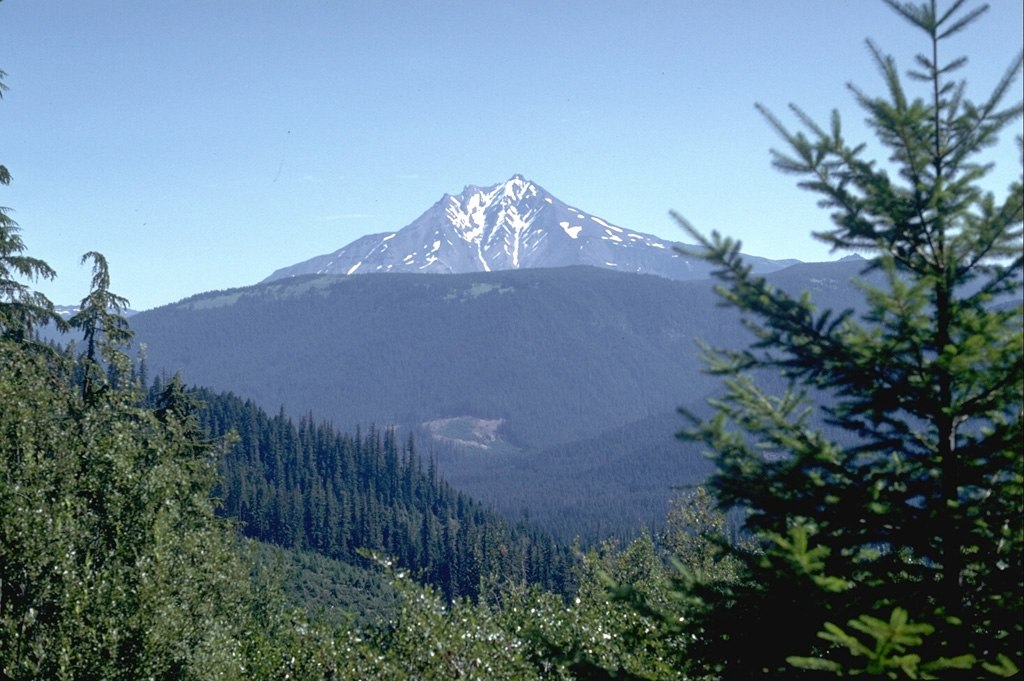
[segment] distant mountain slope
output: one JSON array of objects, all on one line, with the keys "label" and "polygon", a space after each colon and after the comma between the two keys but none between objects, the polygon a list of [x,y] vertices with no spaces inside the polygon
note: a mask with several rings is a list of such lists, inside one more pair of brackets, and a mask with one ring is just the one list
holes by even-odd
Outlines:
[{"label": "distant mountain slope", "polygon": [[705,447],[700,443],[681,441],[673,436],[687,424],[675,410],[645,418],[580,440],[535,451],[481,450],[477,448],[436,446],[439,473],[456,488],[489,505],[513,520],[526,519],[568,543],[578,538],[587,546],[612,536],[627,540],[643,527],[661,527],[673,497],[680,495],[682,487],[702,483],[713,467],[703,455]]},{"label": "distant mountain slope", "polygon": [[242,535],[286,548],[314,551],[330,558],[365,566],[361,551],[370,550],[392,558],[417,578],[437,586],[448,599],[478,595],[481,577],[495,573],[533,582],[559,593],[567,593],[570,580],[568,547],[556,545],[550,535],[518,523],[514,525],[437,478],[434,465],[422,461],[411,440],[398,441],[393,431],[382,432],[371,428],[350,434],[308,420],[269,415],[249,400],[202,390],[195,392],[201,404],[198,415],[203,428],[215,439],[235,434],[220,462],[219,485],[215,491],[223,515],[237,520]]},{"label": "distant mountain slope", "polygon": [[[55,305],[54,308],[57,314],[64,319],[68,320],[80,311],[80,305]],[[124,317],[129,318],[138,312],[138,311],[128,308],[121,313]]]},{"label": "distant mountain slope", "polygon": [[523,448],[568,441],[673,408],[683,392],[712,384],[698,373],[694,338],[737,334],[739,325],[716,313],[708,282],[675,282],[658,277],[622,274],[600,269],[575,267],[454,275],[387,274],[370,277],[303,277],[194,297],[173,305],[139,313],[131,320],[139,342],[145,343],[150,372],[181,370],[185,381],[250,397],[273,412],[283,404],[292,415],[312,410],[317,418],[332,419],[337,425],[413,423],[463,416],[501,420],[500,436]]},{"label": "distant mountain slope", "polygon": [[[177,304],[139,313],[131,319],[139,341],[146,344],[150,372],[181,370],[186,382],[237,392],[274,411],[283,404],[294,415],[309,410],[342,426],[422,422],[464,416],[501,420],[501,438],[521,447],[544,447],[577,439],[674,408],[690,396],[707,394],[718,382],[700,373],[695,338],[732,346],[748,338],[734,315],[720,313],[710,282],[683,282],[585,267],[570,267],[445,276],[394,274],[365,277],[303,277],[192,297]],[[827,299],[841,299],[845,281],[859,269],[857,262],[799,266],[786,288],[818,287]]]},{"label": "distant mountain slope", "polygon": [[[419,429],[423,451],[436,450],[442,472],[458,487],[517,517],[525,509],[544,526],[564,537],[580,533],[622,532],[661,517],[675,485],[695,483],[704,470],[697,452],[672,440],[681,423],[672,413],[681,404],[695,405],[720,388],[719,380],[701,373],[695,338],[720,346],[745,346],[751,338],[734,313],[719,309],[711,281],[679,281],[588,267],[568,267],[450,275],[305,276],[195,296],[179,303],[140,313],[131,318],[138,342],[145,343],[150,375],[181,370],[186,382],[235,392],[271,411],[331,420],[338,427],[397,424]],[[770,281],[794,294],[807,289],[821,308],[846,309],[860,298],[848,281],[863,269],[863,260],[799,265],[766,276]]]},{"label": "distant mountain slope", "polygon": [[[645,273],[681,280],[707,278],[710,269],[704,262],[684,257],[674,250],[674,243],[655,236],[623,228],[564,203],[538,185],[517,174],[505,182],[489,187],[466,186],[459,195],[446,195],[409,225],[398,231],[365,236],[336,251],[276,271],[264,281],[306,274],[353,274],[391,272],[462,273],[576,265],[588,265],[625,272]],[[750,256],[749,263],[759,272],[776,271],[797,261],[776,261]]]}]

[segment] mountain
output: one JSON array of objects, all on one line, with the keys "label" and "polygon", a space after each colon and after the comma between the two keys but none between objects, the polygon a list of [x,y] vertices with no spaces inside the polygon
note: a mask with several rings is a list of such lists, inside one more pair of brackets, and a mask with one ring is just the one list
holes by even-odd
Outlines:
[{"label": "mountain", "polygon": [[624,274],[588,266],[515,270],[439,276],[430,274],[330,275],[296,277],[233,290],[204,294],[133,316],[132,327],[145,347],[150,373],[180,370],[186,382],[242,394],[273,412],[283,404],[292,415],[310,411],[345,428],[361,424],[418,424],[462,417],[501,421],[498,431],[502,441],[523,449],[572,440],[676,407],[680,386],[713,385],[714,381],[698,374],[695,337],[723,338],[742,331],[737,321],[715,314],[715,302],[709,282],[680,282],[647,275]]},{"label": "mountain", "polygon": [[[703,473],[699,448],[679,446],[672,435],[682,424],[672,413],[678,405],[697,405],[721,383],[701,372],[695,340],[700,337],[712,345],[738,347],[751,340],[736,315],[719,310],[711,281],[679,281],[589,267],[562,267],[434,276],[429,274],[329,275],[292,277],[238,289],[200,294],[175,304],[138,313],[131,319],[137,342],[145,343],[149,375],[181,370],[185,382],[241,394],[266,409],[329,420],[339,427],[399,425],[417,433],[424,451],[434,450],[441,472],[460,489],[515,516],[525,510],[551,530],[570,537],[574,530],[559,519],[576,518],[598,533],[624,530],[609,524],[614,517],[647,523],[664,515],[672,486],[696,482]],[[800,264],[765,276],[776,285],[796,293],[807,289],[822,308],[844,309],[860,298],[848,281],[865,267],[863,261]]]},{"label": "mountain", "polygon": [[[351,274],[393,272],[450,273],[484,272],[517,269],[587,265],[627,272],[652,274],[678,280],[707,278],[710,270],[704,262],[682,256],[674,247],[679,244],[648,234],[624,228],[566,204],[536,184],[517,174],[505,182],[489,187],[466,186],[459,195],[447,194],[409,225],[396,232],[367,235],[334,252],[274,271],[264,282],[304,274]],[[759,272],[775,271],[797,262],[748,257],[748,262]]]}]

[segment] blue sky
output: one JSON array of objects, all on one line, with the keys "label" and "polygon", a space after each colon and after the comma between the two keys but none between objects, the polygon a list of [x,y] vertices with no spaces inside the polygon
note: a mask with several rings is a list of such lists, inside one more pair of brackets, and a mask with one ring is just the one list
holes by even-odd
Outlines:
[{"label": "blue sky", "polygon": [[[0,190],[0,205],[12,207],[31,255],[44,259],[58,271],[58,281],[38,286],[57,303],[75,303],[87,293],[88,271],[78,264],[81,253],[98,249],[111,261],[112,288],[141,310],[168,303],[198,292],[254,284],[276,269],[337,249],[364,234],[401,229],[440,198],[469,184],[492,185],[520,172],[561,199],[614,223],[676,240],[683,236],[667,214],[678,210],[704,231],[717,230],[742,239],[747,252],[772,258],[835,259],[808,234],[829,224],[813,197],[770,168],[768,149],[779,142],[753,107],[759,101],[783,116],[792,101],[823,122],[833,107],[843,112],[849,138],[867,138],[845,83],[881,93],[881,82],[863,43],[868,36],[909,68],[913,54],[926,48],[918,33],[880,2],[868,0],[775,0],[538,2],[174,0],[6,0],[0,4],[0,64],[10,88],[0,105],[0,161],[12,172],[13,184]],[[1020,0],[992,0],[992,9],[976,27],[949,41],[947,55],[968,54],[970,93],[981,100],[1021,48],[1024,19]],[[993,155],[992,189],[1000,192],[1020,173],[1019,154],[1009,138]]]}]

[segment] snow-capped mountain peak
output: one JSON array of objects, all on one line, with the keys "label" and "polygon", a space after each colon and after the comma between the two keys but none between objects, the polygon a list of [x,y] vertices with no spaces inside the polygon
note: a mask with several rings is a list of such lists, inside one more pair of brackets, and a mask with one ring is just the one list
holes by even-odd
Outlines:
[{"label": "snow-capped mountain peak", "polygon": [[[395,232],[364,236],[339,250],[274,272],[267,280],[312,273],[432,272],[451,273],[575,265],[590,265],[632,272],[643,272],[678,279],[702,278],[708,275],[706,265],[690,262],[671,247],[675,244],[652,235],[623,228],[564,203],[518,173],[506,181],[486,188],[468,184],[458,195],[447,194],[409,225]],[[767,272],[785,265],[754,258],[765,265],[757,268]]]}]

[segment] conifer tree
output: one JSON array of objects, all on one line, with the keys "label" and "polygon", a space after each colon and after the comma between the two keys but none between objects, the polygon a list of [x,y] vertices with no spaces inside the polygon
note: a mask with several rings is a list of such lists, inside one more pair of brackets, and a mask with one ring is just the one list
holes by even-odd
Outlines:
[{"label": "conifer tree", "polygon": [[[81,330],[86,347],[83,359],[84,368],[83,395],[89,399],[98,388],[104,376],[102,361],[110,363],[123,358],[117,349],[129,343],[133,335],[126,319],[122,316],[128,305],[128,300],[110,291],[109,267],[104,256],[97,252],[91,251],[82,256],[82,264],[91,259],[93,263],[90,293],[80,302],[79,310],[69,321],[69,326]],[[114,372],[125,367],[111,366]]]},{"label": "conifer tree", "polygon": [[[0,336],[21,339],[29,337],[35,328],[51,322],[62,329],[66,326],[62,318],[56,314],[53,304],[40,292],[32,290],[22,279],[36,280],[40,278],[53,279],[57,273],[44,261],[24,254],[25,245],[19,234],[20,228],[10,215],[11,209],[0,205]],[[0,164],[0,185],[10,185],[11,176],[6,166]],[[7,74],[0,69],[0,99],[7,87],[2,80]]]},{"label": "conifer tree", "polygon": [[81,301],[79,312],[70,321],[71,326],[82,330],[86,347],[86,357],[91,361],[97,361],[97,343],[104,341],[115,347],[126,344],[133,335],[123,314],[127,309],[129,301],[109,290],[110,283],[109,268],[105,257],[97,252],[91,251],[82,256],[81,263],[93,261],[90,293]]},{"label": "conifer tree", "polygon": [[[906,76],[922,93],[910,94],[893,58],[868,41],[869,50],[885,82],[886,96],[876,97],[851,84],[852,93],[888,158],[883,164],[865,158],[865,146],[845,140],[838,111],[824,127],[792,104],[799,130],[793,131],[766,107],[757,105],[787,147],[772,153],[775,168],[794,175],[830,209],[834,228],[814,235],[837,250],[868,254],[866,270],[885,282],[875,287],[861,281],[865,311],[818,311],[807,294],[793,299],[754,275],[739,255],[739,243],[714,233],[704,238],[680,216],[678,220],[703,247],[700,255],[716,266],[724,304],[740,310],[757,340],[743,352],[706,348],[709,370],[726,378],[713,419],[695,423],[687,435],[706,442],[718,469],[708,483],[723,507],[745,509],[745,529],[760,541],[757,550],[735,549],[747,579],[730,586],[685,585],[703,604],[682,624],[693,636],[688,663],[726,678],[794,677],[817,670],[924,678],[1014,674],[1022,666],[1023,533],[1022,528],[1022,185],[1019,180],[998,197],[984,185],[992,165],[983,155],[1022,113],[1021,103],[1003,104],[1022,70],[1020,53],[983,101],[969,100],[965,81],[956,79],[967,58],[947,58],[942,47],[984,13],[986,6],[970,9],[960,0],[941,10],[935,0],[919,3],[884,0],[900,17],[926,36],[927,49]],[[757,374],[778,371],[791,382],[783,395],[770,394],[759,386]],[[842,435],[836,442],[822,434],[822,420]]]}]

